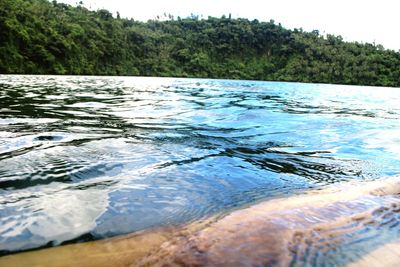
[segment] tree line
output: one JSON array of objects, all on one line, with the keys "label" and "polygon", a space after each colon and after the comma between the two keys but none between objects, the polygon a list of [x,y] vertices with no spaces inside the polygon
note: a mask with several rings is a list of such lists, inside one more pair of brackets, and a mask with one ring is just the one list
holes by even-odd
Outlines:
[{"label": "tree line", "polygon": [[268,22],[228,17],[200,19],[196,16],[184,18],[169,16],[167,20],[151,20],[144,22],[115,17],[107,10],[92,11],[81,5],[75,7],[54,1],[40,0],[0,0],[0,73],[48,74],[161,76],[244,79],[310,82],[387,86],[400,86],[400,52],[385,49],[381,45],[353,42],[344,42],[341,36],[329,35],[323,36],[317,31],[307,32],[300,29],[289,30],[271,20]]}]

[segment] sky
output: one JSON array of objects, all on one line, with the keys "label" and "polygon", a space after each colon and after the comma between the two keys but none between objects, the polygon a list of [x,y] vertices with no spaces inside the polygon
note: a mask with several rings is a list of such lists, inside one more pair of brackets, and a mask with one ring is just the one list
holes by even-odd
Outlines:
[{"label": "sky", "polygon": [[[276,23],[281,23],[286,29],[301,28],[307,31],[319,30],[321,34],[328,33],[342,36],[345,40],[381,44],[386,48],[400,51],[400,37],[399,33],[400,21],[400,0],[394,0],[272,0],[185,0],[82,0],[85,6],[93,10],[104,8],[114,13],[119,12],[122,17],[132,18],[136,20],[147,21],[165,13],[183,17],[193,14],[205,17],[211,16],[218,17],[231,14],[234,19],[238,17],[266,21],[273,19]],[[57,0],[62,2],[74,5],[80,0]]]}]

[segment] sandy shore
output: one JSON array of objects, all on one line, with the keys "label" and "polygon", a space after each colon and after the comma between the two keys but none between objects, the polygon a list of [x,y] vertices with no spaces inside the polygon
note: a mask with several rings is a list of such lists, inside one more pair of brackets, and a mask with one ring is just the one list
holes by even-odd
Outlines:
[{"label": "sandy shore", "polygon": [[379,267],[383,266],[388,267],[398,267],[400,264],[400,242],[393,242],[382,246],[375,250],[365,255],[358,260],[347,265],[349,267]]},{"label": "sandy shore", "polygon": [[[315,266],[330,262],[338,265],[363,266],[375,259],[376,266],[392,266],[400,264],[400,259],[397,240],[382,239],[382,244],[376,243],[372,246],[349,246],[357,241],[364,242],[370,233],[377,233],[386,231],[399,223],[396,215],[400,210],[400,177],[393,177],[369,182],[350,182],[330,186],[320,190],[313,190],[295,196],[263,202],[234,211],[220,218],[211,218],[205,221],[183,226],[146,231],[132,235],[100,241],[76,244],[0,257],[0,266],[160,266],[258,266],[262,265],[287,266],[292,264]],[[378,261],[382,254],[390,261]]]}]

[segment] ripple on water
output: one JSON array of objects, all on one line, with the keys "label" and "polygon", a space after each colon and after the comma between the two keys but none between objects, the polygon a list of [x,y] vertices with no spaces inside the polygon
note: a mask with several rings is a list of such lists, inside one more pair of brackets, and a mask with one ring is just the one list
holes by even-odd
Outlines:
[{"label": "ripple on water", "polygon": [[12,76],[0,75],[0,250],[12,251],[38,247],[51,243],[57,244],[70,240],[83,240],[82,236],[100,238],[127,233],[156,226],[186,222],[263,199],[291,194],[301,189],[355,179],[371,179],[399,172],[398,139],[396,134],[400,128],[399,91],[388,88],[352,87],[325,85],[244,81],[117,77],[25,76]]}]

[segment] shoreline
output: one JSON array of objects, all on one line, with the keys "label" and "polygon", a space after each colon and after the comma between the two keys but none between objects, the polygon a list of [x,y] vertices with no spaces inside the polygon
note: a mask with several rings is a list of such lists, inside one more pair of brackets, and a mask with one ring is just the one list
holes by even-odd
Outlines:
[{"label": "shoreline", "polygon": [[[398,241],[395,235],[390,235],[392,225],[396,226],[399,220],[395,215],[400,212],[400,199],[396,195],[400,193],[400,175],[373,181],[349,182],[332,185],[322,189],[311,190],[302,194],[263,202],[237,210],[218,218],[212,217],[206,220],[176,227],[167,227],[104,240],[75,244],[0,257],[0,266],[167,266],[177,265],[182,266],[248,265],[252,266],[261,265],[287,266],[292,264],[303,265],[313,265],[323,262],[335,262],[339,265],[360,264],[370,257],[376,258],[376,255],[389,254],[392,260],[381,266],[389,266],[395,262],[400,263],[399,253],[394,249],[386,250],[385,246]],[[376,242],[367,241],[368,235],[377,232]],[[348,242],[361,240],[362,245],[347,246]]]}]

